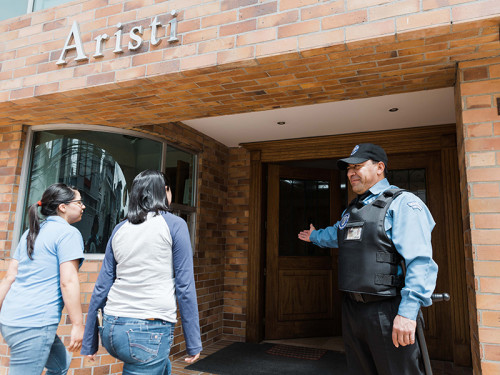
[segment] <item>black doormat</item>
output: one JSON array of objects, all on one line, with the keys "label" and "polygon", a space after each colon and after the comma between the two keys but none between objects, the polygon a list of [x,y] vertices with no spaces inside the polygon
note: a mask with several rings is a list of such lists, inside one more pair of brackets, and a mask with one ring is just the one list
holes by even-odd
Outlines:
[{"label": "black doormat", "polygon": [[328,351],[318,360],[312,360],[273,355],[266,352],[276,345],[270,344],[234,343],[185,368],[188,370],[220,375],[275,375],[279,374],[296,375],[345,375],[347,372],[347,365],[344,353]]},{"label": "black doormat", "polygon": [[278,355],[287,357],[303,359],[312,360],[319,360],[325,353],[326,355],[327,350],[312,348],[280,344],[276,344],[266,351],[266,353],[274,355]]}]

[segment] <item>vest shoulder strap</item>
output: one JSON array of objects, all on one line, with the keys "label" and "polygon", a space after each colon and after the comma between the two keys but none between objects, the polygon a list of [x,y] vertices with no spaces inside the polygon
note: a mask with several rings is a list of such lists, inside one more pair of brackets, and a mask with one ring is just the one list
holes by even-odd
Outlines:
[{"label": "vest shoulder strap", "polygon": [[394,199],[407,190],[400,188],[393,188],[385,191],[381,194],[387,198],[393,197]]}]

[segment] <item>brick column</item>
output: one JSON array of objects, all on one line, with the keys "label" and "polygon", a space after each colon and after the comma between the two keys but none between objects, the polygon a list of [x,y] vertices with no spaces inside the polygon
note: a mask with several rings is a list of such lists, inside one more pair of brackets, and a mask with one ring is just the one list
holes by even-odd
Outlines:
[{"label": "brick column", "polygon": [[500,148],[500,111],[498,101],[500,97],[500,57],[459,63],[456,91],[458,148],[461,174],[462,208],[464,221],[464,235],[469,303],[473,366],[475,374],[491,375],[500,373]]},{"label": "brick column", "polygon": [[[12,248],[12,240],[16,209],[19,184],[20,177],[25,135],[23,132],[22,125],[13,125],[0,127],[0,255],[0,281],[4,277],[14,251]],[[9,360],[8,355],[8,347],[0,336],[0,373],[2,373],[2,367],[7,365]]]},{"label": "brick column", "polygon": [[223,322],[223,338],[233,341],[244,341],[246,333],[246,316],[247,312],[246,305],[248,290],[247,286],[248,274],[248,253],[249,203],[249,195],[250,155],[248,151],[242,148],[230,148],[229,153],[228,178],[228,195],[225,210],[225,227],[224,236],[226,240],[224,278],[224,299]]},{"label": "brick column", "polygon": [[19,184],[24,146],[24,137],[22,125],[13,125],[11,126],[0,127],[0,250],[1,254],[0,259],[5,260],[10,258],[10,254],[15,217]]}]

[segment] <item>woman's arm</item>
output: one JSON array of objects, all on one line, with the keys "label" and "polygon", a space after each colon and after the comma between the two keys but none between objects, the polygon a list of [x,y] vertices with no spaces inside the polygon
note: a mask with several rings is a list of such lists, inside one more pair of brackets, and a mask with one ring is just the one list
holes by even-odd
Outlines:
[{"label": "woman's arm", "polygon": [[98,334],[97,313],[98,309],[103,308],[106,303],[108,294],[116,278],[116,263],[112,246],[112,241],[114,236],[117,231],[126,221],[124,221],[115,227],[108,241],[104,257],[99,275],[96,281],[88,309],[87,318],[85,328],[84,338],[81,351],[81,354],[86,355],[92,360],[96,357],[93,357],[98,350]]},{"label": "woman's arm", "polygon": [[12,259],[10,263],[6,274],[3,280],[1,281],[0,286],[0,309],[7,294],[10,289],[11,286],[15,280],[18,272],[18,264],[19,264],[18,260],[14,259]]},{"label": "woman's arm", "polygon": [[202,347],[199,323],[199,316],[193,266],[193,256],[188,228],[185,221],[172,215],[163,215],[171,232],[173,241],[173,245],[172,249],[176,291],[177,300],[179,307],[188,356],[185,360],[189,363],[193,362],[199,357]]},{"label": "woman's arm", "polygon": [[72,324],[71,339],[68,350],[73,352],[78,351],[81,347],[84,329],[82,311],[80,300],[80,286],[78,276],[78,271],[80,259],[77,259],[65,262],[60,264],[60,281],[62,296]]}]

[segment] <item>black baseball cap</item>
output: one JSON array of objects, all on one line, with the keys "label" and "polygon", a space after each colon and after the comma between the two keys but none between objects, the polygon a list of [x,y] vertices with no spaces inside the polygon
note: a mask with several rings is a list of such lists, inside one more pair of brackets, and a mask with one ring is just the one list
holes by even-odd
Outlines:
[{"label": "black baseball cap", "polygon": [[388,163],[388,159],[386,154],[382,147],[371,143],[363,143],[355,146],[351,153],[349,157],[337,160],[337,165],[339,169],[346,170],[349,164],[359,164],[364,162],[368,160],[372,160],[378,162],[380,161],[384,163],[387,170]]}]

